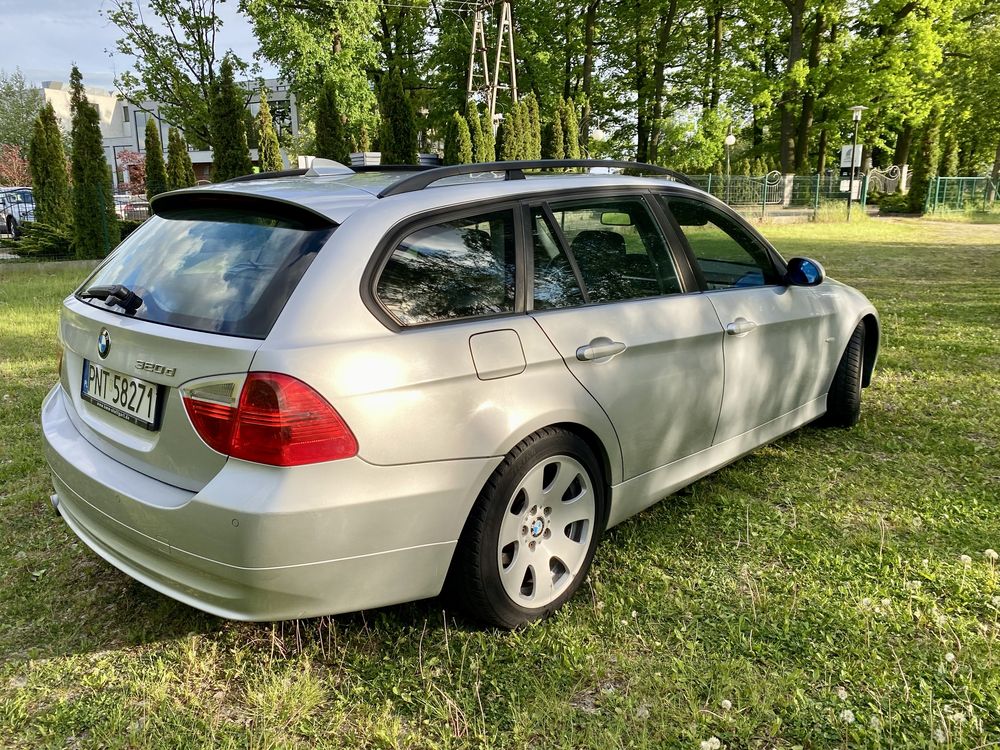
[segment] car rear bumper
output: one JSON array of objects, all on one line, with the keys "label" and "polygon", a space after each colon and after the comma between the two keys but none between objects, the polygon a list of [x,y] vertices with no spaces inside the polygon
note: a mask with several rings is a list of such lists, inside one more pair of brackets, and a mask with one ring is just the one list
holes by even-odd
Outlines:
[{"label": "car rear bumper", "polygon": [[442,586],[457,540],[472,502],[499,460],[491,458],[398,466],[377,466],[355,459],[284,469],[232,460],[198,493],[176,488],[142,474],[101,453],[81,436],[67,414],[63,392],[58,385],[49,394],[42,406],[42,433],[56,493],[56,504],[67,524],[93,551],[125,573],[160,592],[199,609],[230,619],[266,621],[330,614],[392,604],[436,595]]}]

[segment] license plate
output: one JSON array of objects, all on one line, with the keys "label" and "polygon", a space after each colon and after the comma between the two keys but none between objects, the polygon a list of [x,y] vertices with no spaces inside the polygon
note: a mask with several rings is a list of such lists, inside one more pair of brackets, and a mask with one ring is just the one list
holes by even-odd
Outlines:
[{"label": "license plate", "polygon": [[111,370],[88,360],[84,360],[81,393],[83,399],[108,412],[131,423],[152,431],[158,430],[158,407],[160,392],[160,387],[156,384]]}]

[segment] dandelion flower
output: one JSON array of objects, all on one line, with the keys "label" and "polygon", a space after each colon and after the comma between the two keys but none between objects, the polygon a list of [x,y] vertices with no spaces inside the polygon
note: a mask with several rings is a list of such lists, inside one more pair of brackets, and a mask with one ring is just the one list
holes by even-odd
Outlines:
[{"label": "dandelion flower", "polygon": [[633,619],[637,618],[638,614],[636,610],[632,610],[631,612],[631,616]]},{"label": "dandelion flower", "polygon": [[851,709],[843,709],[839,715],[841,720],[848,724],[854,723],[855,719],[855,715]]},{"label": "dandelion flower", "polygon": [[881,599],[880,604],[885,608],[889,608],[891,605],[891,600],[888,598],[885,598]]},{"label": "dandelion flower", "polygon": [[842,701],[846,701],[848,697],[848,691],[842,686],[837,686],[836,691],[837,697]]},{"label": "dandelion flower", "polygon": [[994,595],[991,600],[992,604],[996,607],[1000,607],[1000,595]]},{"label": "dandelion flower", "polygon": [[873,601],[869,598],[866,597],[861,600],[860,605],[861,607],[866,609],[871,607]]},{"label": "dandelion flower", "polygon": [[960,556],[960,560],[964,567],[969,567],[972,563],[972,558],[968,555],[964,554]]},{"label": "dandelion flower", "polygon": [[944,744],[946,741],[946,736],[943,730],[939,728],[934,730],[933,735],[934,740],[939,744]]},{"label": "dandelion flower", "polygon": [[869,723],[871,728],[877,731],[881,729],[881,722],[878,717],[873,715],[870,719]]},{"label": "dandelion flower", "polygon": [[954,663],[956,659],[955,654],[951,652],[947,652],[944,657],[946,662],[950,663]]},{"label": "dandelion flower", "polygon": [[720,704],[721,708],[725,711],[731,710],[733,705],[731,701],[727,699],[723,699]]},{"label": "dandelion flower", "polygon": [[721,747],[721,741],[717,737],[713,736],[707,740],[700,742],[700,750],[719,750]]},{"label": "dandelion flower", "polygon": [[993,562],[997,561],[1000,556],[994,549],[990,548],[984,551],[984,555],[987,559]]}]

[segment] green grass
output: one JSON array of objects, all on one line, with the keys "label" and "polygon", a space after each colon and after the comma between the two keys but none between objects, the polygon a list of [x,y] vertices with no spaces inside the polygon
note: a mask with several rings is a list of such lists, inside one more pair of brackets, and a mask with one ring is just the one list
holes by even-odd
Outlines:
[{"label": "green grass", "polygon": [[437,600],[332,618],[261,626],[225,622],[172,602],[119,573],[84,548],[48,508],[49,483],[39,443],[38,405],[55,376],[57,302],[84,273],[78,269],[0,271],[0,747],[117,747],[299,747],[696,748],[714,736],[729,748],[985,747],[1000,738],[1000,572],[983,551],[1000,547],[1000,336],[1000,227],[877,219],[854,225],[795,225],[764,228],[784,254],[819,258],[831,275],[861,288],[881,310],[885,339],[873,386],[865,392],[862,422],[850,431],[806,428],[712,475],[608,533],[588,581],[565,610],[547,622],[514,633],[484,631],[444,611]]}]

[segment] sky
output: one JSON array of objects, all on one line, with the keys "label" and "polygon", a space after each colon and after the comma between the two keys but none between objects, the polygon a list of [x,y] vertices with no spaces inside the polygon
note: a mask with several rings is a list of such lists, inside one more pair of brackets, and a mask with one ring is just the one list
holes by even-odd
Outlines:
[{"label": "sky", "polygon": [[[0,17],[3,21],[0,36],[0,70],[9,73],[19,66],[29,83],[40,84],[44,81],[68,81],[71,66],[75,62],[80,68],[86,85],[112,89],[115,75],[131,68],[131,58],[115,53],[114,57],[109,56],[121,32],[101,14],[115,6],[110,0],[0,0]],[[217,13],[224,23],[217,42],[218,53],[230,48],[246,61],[251,61],[257,46],[248,21],[238,14],[235,0],[217,5]],[[275,74],[273,67],[265,65],[261,73],[267,78]]]}]

